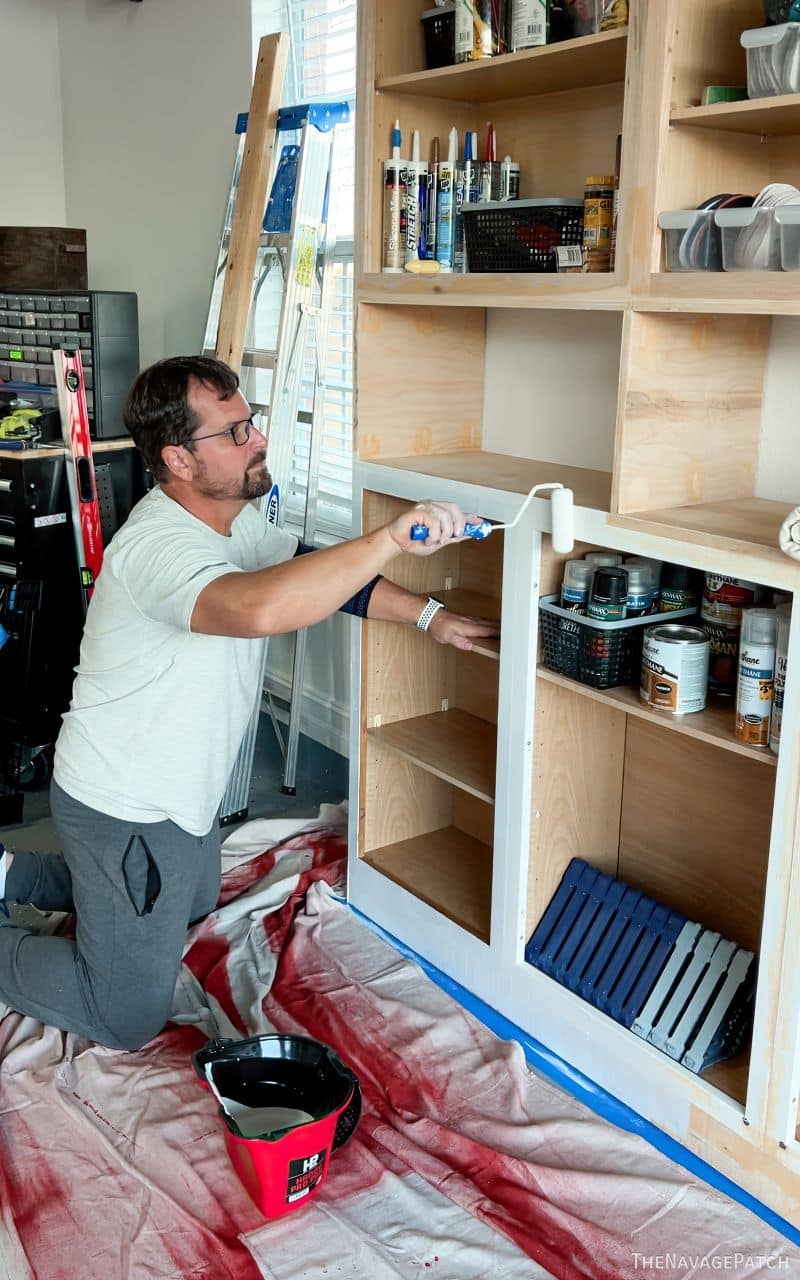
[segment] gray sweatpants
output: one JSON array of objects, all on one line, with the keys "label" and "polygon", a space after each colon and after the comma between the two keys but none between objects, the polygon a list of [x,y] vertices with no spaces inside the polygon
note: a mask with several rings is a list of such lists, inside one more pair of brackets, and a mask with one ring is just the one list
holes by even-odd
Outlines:
[{"label": "gray sweatpants", "polygon": [[63,852],[51,854],[15,852],[6,885],[6,900],[30,903],[44,911],[75,911],[76,940],[37,935],[7,922],[0,927],[0,1000],[19,1011],[113,1048],[132,1049],[142,1046],[162,1029],[169,1015],[188,924],[213,910],[219,897],[221,862],[218,823],[203,837],[192,836],[170,821],[133,825],[102,814],[71,798],[53,781],[50,804]]}]

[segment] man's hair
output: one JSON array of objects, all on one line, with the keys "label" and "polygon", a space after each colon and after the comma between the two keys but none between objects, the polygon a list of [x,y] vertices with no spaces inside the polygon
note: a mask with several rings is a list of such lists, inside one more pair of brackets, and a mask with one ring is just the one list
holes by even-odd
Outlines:
[{"label": "man's hair", "polygon": [[239,378],[229,366],[213,357],[181,356],[164,359],[143,370],[137,377],[128,395],[123,412],[124,422],[143,458],[146,466],[158,482],[170,475],[161,457],[162,449],[168,445],[187,445],[200,424],[199,418],[188,402],[187,395],[190,379],[217,390],[221,399],[229,400],[239,387]]}]

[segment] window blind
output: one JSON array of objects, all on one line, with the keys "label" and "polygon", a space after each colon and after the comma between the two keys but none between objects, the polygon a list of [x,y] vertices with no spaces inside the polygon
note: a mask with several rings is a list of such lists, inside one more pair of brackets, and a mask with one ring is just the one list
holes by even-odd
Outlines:
[{"label": "window blind", "polygon": [[[350,536],[352,511],[353,314],[353,225],[355,157],[354,123],[337,127],[335,164],[337,187],[332,213],[335,239],[333,300],[330,318],[318,485],[317,542],[324,543]],[[262,35],[285,29],[291,38],[284,105],[323,101],[354,100],[356,84],[356,0],[253,0],[253,33],[256,44]],[[311,439],[310,424],[298,421],[290,480],[284,496],[284,523],[294,532],[301,533],[306,499]],[[313,326],[309,326],[310,339],[305,355],[299,410],[307,415],[313,408],[315,369]]]}]

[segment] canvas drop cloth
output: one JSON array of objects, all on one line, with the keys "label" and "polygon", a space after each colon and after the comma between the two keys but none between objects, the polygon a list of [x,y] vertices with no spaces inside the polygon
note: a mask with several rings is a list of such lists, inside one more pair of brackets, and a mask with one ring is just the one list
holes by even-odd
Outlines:
[{"label": "canvas drop cloth", "polygon": [[[638,1280],[650,1276],[800,1277],[800,1251],[746,1210],[710,1189],[635,1137],[611,1126],[527,1068],[520,1047],[497,1038],[354,915],[338,895],[346,863],[342,812],[325,807],[315,828],[299,832],[295,824],[256,821],[242,828],[226,841],[223,892],[218,911],[189,934],[171,1025],[144,1049],[130,1054],[100,1048],[10,1012],[0,1022],[0,1276],[13,1280],[229,1280],[400,1280],[484,1280],[579,1280]],[[333,1157],[329,1178],[313,1203],[275,1223],[264,1222],[229,1165],[213,1098],[196,1080],[189,1055],[212,1035],[241,1037],[275,1030],[309,1034],[332,1044],[360,1077],[364,1114],[354,1139]]]}]

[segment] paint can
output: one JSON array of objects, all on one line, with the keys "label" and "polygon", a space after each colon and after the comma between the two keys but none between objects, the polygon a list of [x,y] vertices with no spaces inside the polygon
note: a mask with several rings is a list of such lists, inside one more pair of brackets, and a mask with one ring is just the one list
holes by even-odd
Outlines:
[{"label": "paint can", "polygon": [[508,52],[505,0],[456,0],[455,17],[455,63],[480,60]]},{"label": "paint can", "polygon": [[597,568],[594,574],[586,608],[587,616],[602,622],[616,622],[626,618],[627,587],[628,579],[625,570],[616,566]]},{"label": "paint can", "polygon": [[626,609],[626,617],[641,617],[651,612],[653,603],[653,575],[651,566],[637,563],[633,561],[628,561],[623,565],[628,576],[628,591]]},{"label": "paint can", "polygon": [[736,702],[735,738],[752,746],[769,747],[772,711],[774,696],[775,668],[778,616],[776,610],[769,608],[753,608],[742,611],[741,628],[741,646],[739,655]]},{"label": "paint can", "polygon": [[652,708],[680,715],[702,710],[706,704],[709,651],[708,638],[700,627],[687,626],[673,623],[656,625],[647,629],[644,635],[640,694],[642,701]]},{"label": "paint can", "polygon": [[791,620],[791,603],[780,603],[777,608],[777,636],[775,666],[775,678],[774,695],[769,744],[771,751],[775,754],[779,753],[787,664],[788,643]]},{"label": "paint can", "polygon": [[701,612],[703,625],[710,642],[709,690],[714,696],[730,697],[734,696],[737,684],[737,669],[742,610],[750,608],[755,604],[757,587],[754,583],[710,573],[706,573]]}]

